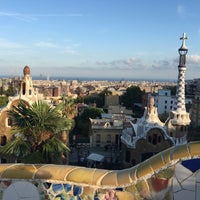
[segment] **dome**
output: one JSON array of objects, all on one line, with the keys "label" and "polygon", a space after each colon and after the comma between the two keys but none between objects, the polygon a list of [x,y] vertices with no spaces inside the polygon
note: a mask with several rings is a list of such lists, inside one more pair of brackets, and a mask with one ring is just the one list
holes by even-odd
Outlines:
[{"label": "dome", "polygon": [[29,66],[25,66],[23,70],[24,74],[25,75],[31,74],[30,73],[30,67]]}]

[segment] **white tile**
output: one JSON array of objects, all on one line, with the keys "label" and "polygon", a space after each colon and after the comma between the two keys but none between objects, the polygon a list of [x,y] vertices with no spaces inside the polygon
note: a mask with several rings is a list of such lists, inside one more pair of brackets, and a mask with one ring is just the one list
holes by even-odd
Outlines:
[{"label": "white tile", "polygon": [[181,182],[185,179],[193,174],[192,172],[180,164],[178,162],[175,166],[175,175],[177,178],[179,182]]},{"label": "white tile", "polygon": [[200,171],[199,169],[196,173],[196,182],[200,182]]},{"label": "white tile", "polygon": [[196,186],[196,199],[194,200],[199,200],[200,198],[200,183],[197,183]]},{"label": "white tile", "polygon": [[182,190],[182,191],[175,193],[174,194],[174,200],[195,200],[195,192],[190,191],[186,190]]},{"label": "white tile", "polygon": [[12,184],[4,191],[3,196],[3,200],[15,200],[24,199],[35,200],[39,200],[39,194],[36,187],[31,183],[23,181],[21,183],[20,181]]},{"label": "white tile", "polygon": [[173,182],[172,186],[174,186],[172,188],[173,192],[176,192],[181,190],[181,187],[177,180],[175,176],[173,178]]},{"label": "white tile", "polygon": [[183,188],[184,189],[192,191],[195,191],[196,182],[196,178],[195,174],[193,175],[182,182],[181,184]]}]

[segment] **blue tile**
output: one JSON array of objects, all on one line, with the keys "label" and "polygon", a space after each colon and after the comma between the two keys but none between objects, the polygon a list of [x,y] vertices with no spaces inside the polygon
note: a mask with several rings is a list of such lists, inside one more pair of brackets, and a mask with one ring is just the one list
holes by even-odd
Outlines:
[{"label": "blue tile", "polygon": [[74,186],[73,191],[73,195],[76,196],[80,195],[82,192],[82,187],[80,186]]},{"label": "blue tile", "polygon": [[52,184],[52,188],[53,192],[57,193],[62,192],[63,188],[63,185],[61,184]]},{"label": "blue tile", "polygon": [[119,191],[123,191],[123,188],[117,188],[114,190]]},{"label": "blue tile", "polygon": [[51,183],[45,182],[43,184],[46,189],[49,189],[51,187]]},{"label": "blue tile", "polygon": [[200,169],[200,160],[198,157],[197,159],[193,159],[182,161],[182,163],[181,163],[184,167],[188,169],[192,172],[194,173],[195,172]]},{"label": "blue tile", "polygon": [[63,184],[65,191],[68,192],[72,189],[72,185],[68,184]]}]

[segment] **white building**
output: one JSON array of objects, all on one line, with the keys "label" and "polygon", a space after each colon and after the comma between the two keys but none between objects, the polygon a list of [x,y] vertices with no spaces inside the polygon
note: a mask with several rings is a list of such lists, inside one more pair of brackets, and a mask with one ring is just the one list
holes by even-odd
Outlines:
[{"label": "white building", "polygon": [[161,89],[163,90],[159,90],[158,93],[154,96],[155,102],[155,107],[157,107],[158,114],[168,113],[172,110],[173,106],[175,103],[175,96],[171,96],[171,91],[167,89]]},{"label": "white building", "polygon": [[[158,115],[166,113],[169,113],[173,108],[176,102],[176,97],[171,95],[171,90],[167,89],[162,89],[158,91],[159,92],[153,95],[154,97],[155,103],[155,107],[157,107]],[[192,104],[192,99],[190,98],[185,98],[185,104]]]}]

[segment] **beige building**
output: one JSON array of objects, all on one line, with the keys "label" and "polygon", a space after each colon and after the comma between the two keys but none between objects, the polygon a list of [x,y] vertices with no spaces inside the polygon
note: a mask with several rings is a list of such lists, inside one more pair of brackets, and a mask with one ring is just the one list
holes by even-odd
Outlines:
[{"label": "beige building", "polygon": [[132,110],[125,109],[127,108],[125,106],[121,106],[119,103],[119,96],[117,95],[106,95],[105,98],[105,107],[108,111],[109,114],[120,114],[131,115],[133,114]]},{"label": "beige building", "polygon": [[[10,97],[9,100],[8,104],[3,108],[0,111],[0,145],[2,146],[6,144],[11,138],[12,135],[9,133],[12,125],[12,123],[9,119],[7,113],[8,109],[9,110],[14,106],[18,105],[19,101],[23,101],[24,102],[28,105],[30,105],[37,100],[42,98],[42,95],[37,92],[38,91],[34,89],[32,81],[32,78],[30,74],[30,68],[27,66],[25,66],[23,70],[24,75],[21,81],[19,94],[13,97]],[[9,162],[9,158],[1,158],[0,162]]]},{"label": "beige building", "polygon": [[127,121],[131,121],[135,120],[131,117],[123,114],[102,114],[102,119],[90,119],[92,132],[90,140],[90,146],[93,147],[116,148],[120,149],[121,147],[121,139],[122,130],[123,130],[125,126],[129,126],[131,124],[125,122]]}]

